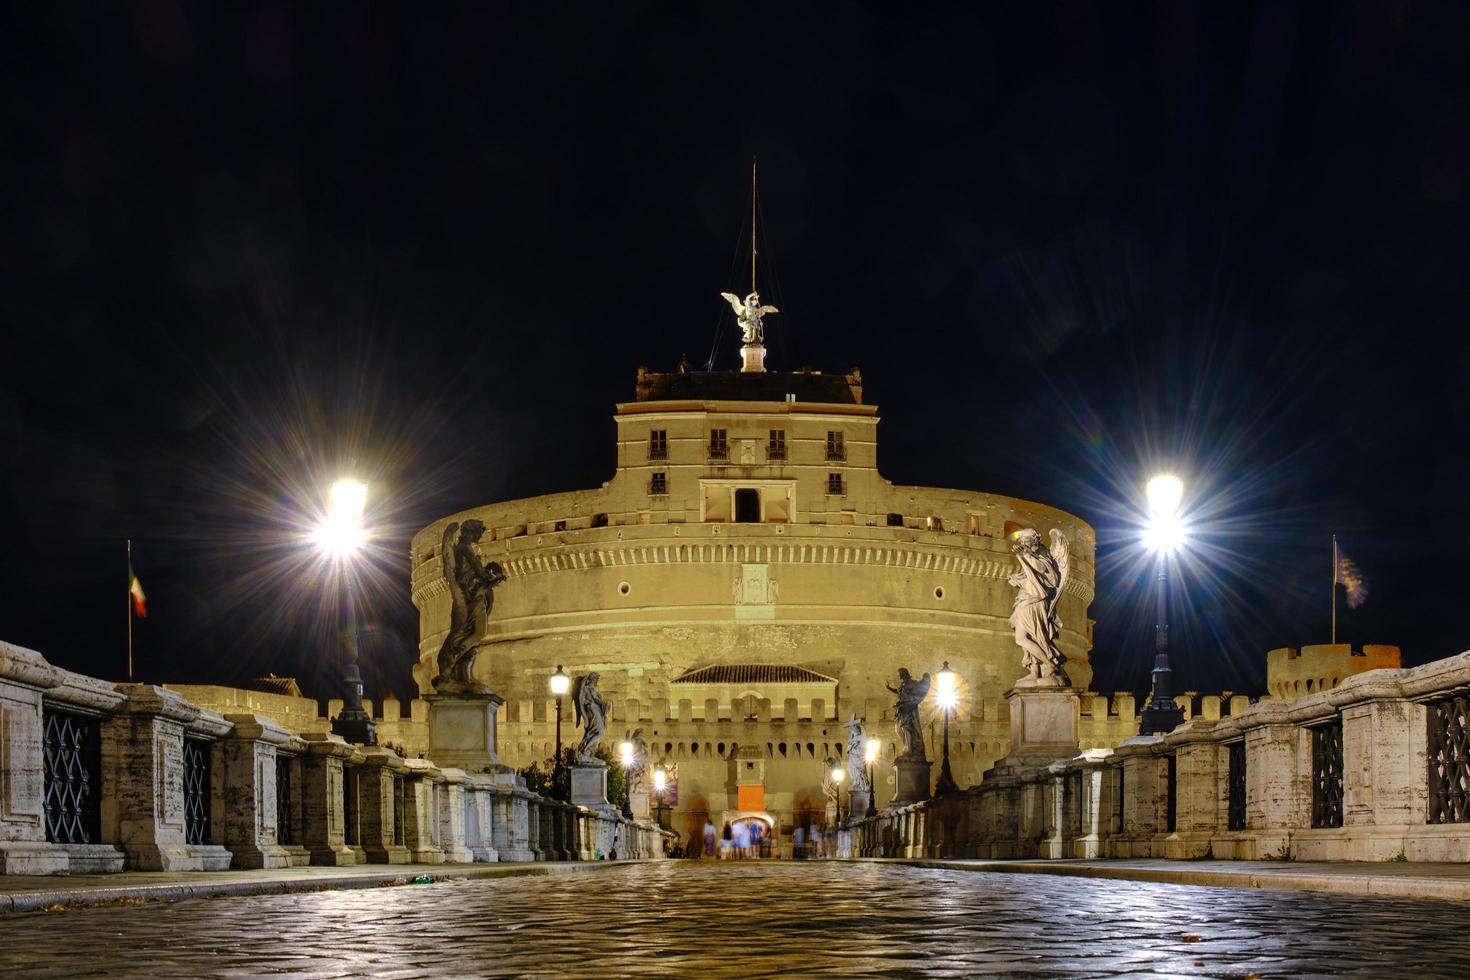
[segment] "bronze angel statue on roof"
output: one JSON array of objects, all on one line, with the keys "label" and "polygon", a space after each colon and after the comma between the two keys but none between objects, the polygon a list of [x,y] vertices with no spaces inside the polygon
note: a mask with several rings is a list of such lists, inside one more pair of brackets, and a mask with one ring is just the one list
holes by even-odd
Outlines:
[{"label": "bronze angel statue on roof", "polygon": [[775,305],[761,305],[759,294],[753,291],[742,301],[736,294],[725,292],[721,294],[733,309],[742,332],[743,345],[747,346],[758,345],[763,342],[763,332],[762,317],[766,314],[780,312]]},{"label": "bronze angel statue on roof", "polygon": [[1065,670],[1066,656],[1055,644],[1062,624],[1057,613],[1057,604],[1063,588],[1069,580],[1070,564],[1069,541],[1059,529],[1051,530],[1051,548],[1045,547],[1036,529],[1026,528],[1019,532],[1012,547],[1021,567],[1007,581],[1018,590],[1010,619],[1017,643],[1021,648],[1028,681],[1070,686],[1070,680]]},{"label": "bronze angel statue on roof", "polygon": [[484,688],[473,679],[472,670],[478,650],[478,627],[481,610],[487,619],[493,606],[493,588],[506,579],[501,567],[497,562],[483,563],[474,549],[486,530],[482,521],[470,519],[462,523],[452,522],[445,527],[442,540],[441,567],[451,597],[450,628],[437,657],[438,675],[432,681],[438,694],[483,693]]}]

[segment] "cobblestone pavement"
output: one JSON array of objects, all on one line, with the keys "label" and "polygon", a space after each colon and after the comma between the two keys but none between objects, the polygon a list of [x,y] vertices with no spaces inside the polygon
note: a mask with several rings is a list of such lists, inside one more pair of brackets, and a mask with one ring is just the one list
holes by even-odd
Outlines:
[{"label": "cobblestone pavement", "polygon": [[680,861],[546,877],[469,881],[392,888],[178,902],[12,915],[0,919],[0,976],[50,977],[353,976],[964,976],[1006,974],[1086,976],[1470,976],[1470,911],[1464,904],[846,863],[693,863]]}]

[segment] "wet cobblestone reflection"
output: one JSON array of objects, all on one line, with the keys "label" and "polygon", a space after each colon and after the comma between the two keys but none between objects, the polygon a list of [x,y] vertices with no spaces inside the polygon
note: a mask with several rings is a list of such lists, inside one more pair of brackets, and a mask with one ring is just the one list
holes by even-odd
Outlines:
[{"label": "wet cobblestone reflection", "polygon": [[1470,910],[1458,904],[912,868],[886,864],[668,863],[566,875],[13,915],[0,920],[0,975],[34,977],[362,976],[967,976],[984,975],[1151,976],[1470,976]]}]

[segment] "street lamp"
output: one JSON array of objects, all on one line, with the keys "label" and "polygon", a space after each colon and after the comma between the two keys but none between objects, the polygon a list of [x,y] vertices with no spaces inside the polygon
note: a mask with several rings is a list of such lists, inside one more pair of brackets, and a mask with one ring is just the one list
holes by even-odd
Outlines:
[{"label": "street lamp", "polygon": [[952,775],[949,751],[949,723],[950,715],[957,703],[956,676],[946,660],[935,678],[935,697],[943,715],[943,744],[941,773],[936,785],[935,796],[948,795],[958,791],[958,787]]},{"label": "street lamp", "polygon": [[665,825],[665,796],[667,785],[668,773],[664,763],[659,763],[653,773],[653,783],[656,799],[656,821],[662,829]]},{"label": "street lamp", "polygon": [[631,774],[635,759],[635,748],[633,743],[627,739],[619,743],[620,760],[625,772],[624,785],[624,794],[622,814],[625,819],[632,820],[631,799]]},{"label": "street lamp", "polygon": [[841,786],[845,773],[839,762],[834,760],[830,769],[829,774],[834,786],[834,799],[836,822],[840,827],[842,821],[841,796]]},{"label": "street lamp", "polygon": [[[366,540],[362,521],[367,491],[366,484],[350,479],[336,481],[330,488],[328,514],[311,536],[324,556],[344,565],[353,558]],[[345,602],[347,653],[348,660],[343,675],[345,689],[344,706],[332,723],[332,732],[350,743],[372,746],[377,744],[374,723],[362,706],[363,686],[358,665],[358,628],[353,591],[353,577],[347,568],[342,569],[346,593]]]},{"label": "street lamp", "polygon": [[869,736],[865,743],[865,758],[868,768],[869,792],[866,817],[875,817],[877,812],[875,802],[876,798],[875,765],[881,751],[881,742],[877,737]]},{"label": "street lamp", "polygon": [[560,783],[558,777],[563,767],[562,754],[562,720],[563,698],[568,692],[570,684],[570,678],[563,671],[562,665],[558,665],[556,671],[549,679],[550,689],[556,700],[556,730],[555,753],[553,761],[553,784],[559,789]]},{"label": "street lamp", "polygon": [[1159,475],[1149,480],[1146,490],[1150,519],[1144,538],[1145,546],[1156,553],[1156,656],[1152,676],[1152,692],[1141,717],[1140,734],[1165,734],[1183,723],[1183,711],[1173,700],[1171,694],[1171,670],[1168,659],[1168,565],[1172,552],[1182,545],[1185,535],[1184,525],[1178,513],[1183,493],[1183,483],[1174,475]]}]

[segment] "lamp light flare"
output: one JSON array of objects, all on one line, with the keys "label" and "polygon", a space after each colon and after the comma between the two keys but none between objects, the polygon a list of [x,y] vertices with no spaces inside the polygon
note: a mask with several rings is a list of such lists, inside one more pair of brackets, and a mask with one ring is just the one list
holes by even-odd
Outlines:
[{"label": "lamp light flare", "polygon": [[1149,550],[1162,553],[1169,553],[1181,547],[1185,539],[1185,529],[1178,512],[1183,492],[1183,484],[1176,476],[1166,474],[1153,477],[1146,486],[1146,493],[1150,518],[1143,537],[1144,544]]},{"label": "lamp light flare", "polygon": [[831,771],[831,777],[834,783],[840,784],[843,780],[845,773],[842,769],[835,767]]},{"label": "lamp light flare", "polygon": [[634,761],[634,744],[630,741],[624,741],[619,744],[620,756],[623,766],[631,768]]},{"label": "lamp light flare", "polygon": [[935,677],[935,699],[940,708],[947,711],[953,708],[957,704],[956,676],[946,661]]},{"label": "lamp light flare", "polygon": [[1156,517],[1171,517],[1176,513],[1182,500],[1183,482],[1173,475],[1164,474],[1153,477],[1146,485],[1146,493],[1150,514]]},{"label": "lamp light flare", "polygon": [[329,491],[329,510],[325,520],[314,530],[313,539],[322,550],[334,557],[341,558],[351,557],[365,542],[366,536],[361,521],[365,506],[367,487],[364,483],[349,479],[334,482]]},{"label": "lamp light flare", "polygon": [[559,697],[567,694],[569,689],[570,679],[563,671],[562,665],[558,665],[556,672],[550,678],[550,689],[552,694]]},{"label": "lamp light flare", "polygon": [[878,757],[881,750],[881,743],[876,737],[869,737],[865,744],[865,759],[868,764],[875,762]]},{"label": "lamp light flare", "polygon": [[653,774],[653,782],[654,788],[657,793],[663,793],[667,785],[667,771],[661,766],[656,768]]}]

